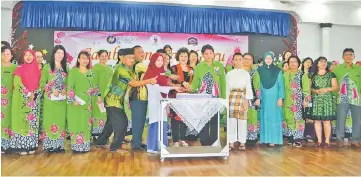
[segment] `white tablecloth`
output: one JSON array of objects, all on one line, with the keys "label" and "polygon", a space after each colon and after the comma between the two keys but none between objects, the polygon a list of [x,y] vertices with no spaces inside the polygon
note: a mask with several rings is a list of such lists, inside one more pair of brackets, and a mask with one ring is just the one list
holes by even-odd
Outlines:
[{"label": "white tablecloth", "polygon": [[168,99],[166,100],[170,102],[170,106],[177,114],[187,126],[191,132],[197,131],[195,133],[199,133],[205,125],[205,124],[209,122],[212,117],[217,113],[223,111],[224,107],[223,103],[223,99],[216,98],[212,98],[210,99]]}]

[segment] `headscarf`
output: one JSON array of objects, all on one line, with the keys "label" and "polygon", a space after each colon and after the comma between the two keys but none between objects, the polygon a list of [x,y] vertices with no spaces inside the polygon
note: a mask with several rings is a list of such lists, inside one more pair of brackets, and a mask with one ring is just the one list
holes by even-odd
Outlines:
[{"label": "headscarf", "polygon": [[153,78],[157,76],[157,84],[159,84],[161,86],[166,86],[168,81],[165,75],[164,65],[162,65],[159,69],[155,64],[159,56],[163,57],[161,54],[157,53],[156,53],[152,55],[150,59],[150,64],[149,62],[148,68],[144,76],[143,80],[145,80]]},{"label": "headscarf", "polygon": [[[20,77],[25,88],[31,92],[33,92],[39,88],[39,84],[41,75],[41,73],[38,67],[36,60],[36,56],[34,51],[30,49],[28,49],[24,51],[21,56],[21,61],[22,59],[24,63],[17,67],[14,73],[14,75],[16,75]],[[31,63],[27,63],[24,61],[24,57],[26,52],[30,52],[31,53],[33,57],[33,61]]]},{"label": "headscarf", "polygon": [[264,62],[264,63],[260,68],[259,66],[258,70],[260,77],[261,82],[263,87],[267,89],[272,88],[275,84],[277,80],[279,72],[282,71],[278,67],[274,65],[274,55],[271,51],[264,54],[264,61],[265,60],[267,56],[271,56],[273,60],[271,64],[268,67],[265,61]]}]

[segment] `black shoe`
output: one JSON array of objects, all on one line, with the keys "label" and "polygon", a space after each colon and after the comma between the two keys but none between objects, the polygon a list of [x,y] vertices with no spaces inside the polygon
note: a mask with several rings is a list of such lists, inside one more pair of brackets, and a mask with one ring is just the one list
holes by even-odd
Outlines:
[{"label": "black shoe", "polygon": [[142,150],[147,151],[147,145],[146,144],[142,144],[140,148]]}]

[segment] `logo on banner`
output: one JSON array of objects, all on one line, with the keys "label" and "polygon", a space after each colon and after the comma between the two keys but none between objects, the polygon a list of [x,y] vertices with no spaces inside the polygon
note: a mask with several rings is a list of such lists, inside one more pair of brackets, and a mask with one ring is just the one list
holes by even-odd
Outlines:
[{"label": "logo on banner", "polygon": [[198,44],[198,39],[195,37],[189,37],[188,40],[188,45],[190,45],[197,46]]},{"label": "logo on banner", "polygon": [[118,43],[127,44],[133,44],[134,40],[135,42],[137,38],[136,36],[121,36],[117,38],[118,42]]},{"label": "logo on banner", "polygon": [[156,45],[160,44],[161,40],[160,36],[156,35],[152,35],[149,40],[152,44],[152,45]]},{"label": "logo on banner", "polygon": [[106,40],[109,44],[114,44],[116,41],[116,37],[114,36],[108,36]]}]

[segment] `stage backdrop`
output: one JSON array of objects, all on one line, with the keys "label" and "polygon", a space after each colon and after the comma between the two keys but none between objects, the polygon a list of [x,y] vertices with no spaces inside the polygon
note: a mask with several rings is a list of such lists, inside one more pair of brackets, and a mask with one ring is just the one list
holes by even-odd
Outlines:
[{"label": "stage backdrop", "polygon": [[93,65],[98,63],[98,58],[97,51],[104,49],[109,52],[109,59],[108,64],[114,66],[117,61],[117,53],[120,48],[130,48],[136,45],[142,46],[145,52],[145,60],[149,60],[150,56],[165,45],[168,44],[173,48],[173,53],[172,58],[175,58],[175,55],[178,49],[182,47],[197,51],[199,56],[201,56],[201,49],[203,45],[208,44],[212,45],[214,47],[216,56],[215,60],[222,61],[225,65],[228,59],[228,58],[233,56],[234,51],[237,50],[243,53],[248,51],[248,36],[232,35],[197,34],[171,33],[160,33],[138,32],[113,32],[91,31],[54,31],[54,45],[62,45],[66,48],[68,57],[68,64],[71,66],[75,65],[77,56],[80,51],[86,49],[90,51]]}]

